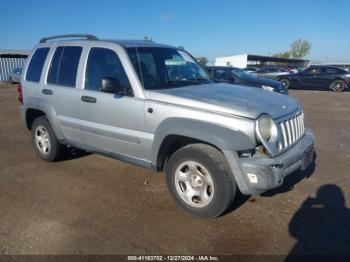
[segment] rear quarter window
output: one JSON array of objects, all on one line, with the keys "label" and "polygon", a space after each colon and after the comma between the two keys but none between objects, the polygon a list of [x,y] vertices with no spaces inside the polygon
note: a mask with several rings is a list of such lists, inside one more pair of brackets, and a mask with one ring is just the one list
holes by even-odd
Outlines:
[{"label": "rear quarter window", "polygon": [[38,48],[34,53],[29,63],[28,70],[27,68],[26,78],[25,78],[27,81],[38,82],[40,81],[40,79],[43,67],[48,53],[50,48]]}]

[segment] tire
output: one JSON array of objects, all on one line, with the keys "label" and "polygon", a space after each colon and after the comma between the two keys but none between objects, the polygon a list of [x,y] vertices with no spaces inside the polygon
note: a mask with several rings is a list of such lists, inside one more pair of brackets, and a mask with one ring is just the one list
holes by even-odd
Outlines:
[{"label": "tire", "polygon": [[283,78],[279,80],[283,85],[285,88],[286,89],[290,89],[291,85],[291,83],[289,79]]},{"label": "tire", "polygon": [[335,79],[337,80],[332,81],[329,87],[331,91],[336,92],[342,92],[347,88],[347,84],[344,80],[340,79]]},{"label": "tire", "polygon": [[39,157],[47,161],[51,162],[56,161],[60,159],[62,155],[64,147],[59,142],[46,116],[42,116],[35,119],[33,123],[31,128],[32,132],[32,142],[35,150]]},{"label": "tire", "polygon": [[193,216],[201,218],[214,218],[223,214],[232,204],[236,195],[237,187],[236,183],[225,158],[221,152],[214,147],[204,144],[191,144],[177,150],[170,158],[166,165],[165,169],[167,185],[170,193],[178,206]]}]

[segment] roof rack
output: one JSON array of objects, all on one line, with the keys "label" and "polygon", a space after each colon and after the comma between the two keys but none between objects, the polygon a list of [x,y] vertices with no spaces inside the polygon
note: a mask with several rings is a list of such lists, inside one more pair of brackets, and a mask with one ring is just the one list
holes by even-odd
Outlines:
[{"label": "roof rack", "polygon": [[48,41],[49,40],[63,38],[86,38],[86,40],[99,40],[96,36],[89,34],[67,34],[63,35],[57,35],[43,38],[38,42],[40,43],[44,43]]}]

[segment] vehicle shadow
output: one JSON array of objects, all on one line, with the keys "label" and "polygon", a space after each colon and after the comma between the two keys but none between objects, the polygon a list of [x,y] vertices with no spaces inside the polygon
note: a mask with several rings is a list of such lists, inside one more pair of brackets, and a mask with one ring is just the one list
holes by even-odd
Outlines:
[{"label": "vehicle shadow", "polygon": [[[298,240],[291,250],[285,261],[293,261],[300,260],[300,255],[350,255],[350,209],[346,208],[344,195],[340,187],[334,184],[327,184],[318,189],[316,198],[307,198],[303,203],[298,211],[294,215],[289,225],[289,231],[292,236]],[[334,261],[340,261],[335,256]]]},{"label": "vehicle shadow", "polygon": [[68,146],[64,148],[64,152],[62,156],[59,160],[60,161],[67,161],[76,159],[81,158],[92,154],[90,153],[80,149],[69,146],[68,148]]},{"label": "vehicle shadow", "polygon": [[251,196],[249,195],[245,195],[240,192],[238,188],[237,187],[237,192],[233,203],[231,205],[220,217],[224,216],[239,208],[241,206],[246,202],[248,201]]},{"label": "vehicle shadow", "polygon": [[261,196],[266,197],[270,197],[274,196],[278,194],[285,193],[291,191],[297,183],[299,183],[302,179],[311,177],[313,174],[315,170],[316,166],[316,161],[317,155],[315,151],[313,161],[310,166],[306,169],[302,171],[298,170],[291,174],[286,177],[282,185],[281,186],[270,190],[263,193]]}]

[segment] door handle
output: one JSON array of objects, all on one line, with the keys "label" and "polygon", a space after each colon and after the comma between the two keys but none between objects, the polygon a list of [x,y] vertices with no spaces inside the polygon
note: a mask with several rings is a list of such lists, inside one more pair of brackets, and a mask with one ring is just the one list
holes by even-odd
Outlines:
[{"label": "door handle", "polygon": [[82,96],[81,99],[83,102],[92,103],[96,103],[97,101],[98,100],[94,97],[88,96]]},{"label": "door handle", "polygon": [[52,95],[53,93],[53,91],[49,89],[42,89],[42,94],[48,95]]}]

